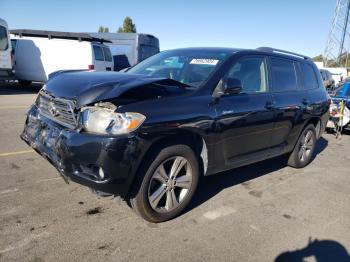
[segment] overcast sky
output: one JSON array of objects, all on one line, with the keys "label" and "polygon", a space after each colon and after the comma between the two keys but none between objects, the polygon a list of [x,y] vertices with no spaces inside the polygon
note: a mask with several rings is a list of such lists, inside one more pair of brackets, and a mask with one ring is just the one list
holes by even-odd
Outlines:
[{"label": "overcast sky", "polygon": [[302,53],[311,56],[323,53],[331,23],[336,0],[296,0],[292,1],[276,0],[211,0],[150,0],[98,1],[60,0],[56,1],[42,0],[0,0],[0,17],[7,21],[11,29],[35,29],[80,32],[87,32],[96,31],[100,25],[109,27],[111,32],[115,32],[122,23],[125,16],[130,16],[136,24],[138,32],[152,34],[159,38],[161,50],[183,47],[204,46],[212,46],[250,48],[255,48],[261,46],[268,46]]}]

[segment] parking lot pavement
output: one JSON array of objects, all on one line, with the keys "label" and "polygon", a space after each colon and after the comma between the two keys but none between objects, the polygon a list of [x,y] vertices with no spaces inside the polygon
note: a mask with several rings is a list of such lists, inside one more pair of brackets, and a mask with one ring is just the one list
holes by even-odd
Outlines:
[{"label": "parking lot pavement", "polygon": [[98,198],[86,188],[73,183],[66,185],[51,165],[22,142],[19,137],[25,118],[26,108],[34,101],[37,88],[23,89],[15,85],[0,86],[0,237],[0,261],[206,261],[300,261],[304,258],[316,262],[318,257],[331,256],[330,261],[349,261],[350,243],[350,135],[344,135],[337,141],[333,135],[326,134],[318,141],[316,159],[305,169],[294,169],[285,166],[283,158],[277,158],[202,179],[194,200],[186,213],[171,221],[160,224],[152,224],[139,219],[123,202],[110,198]]}]

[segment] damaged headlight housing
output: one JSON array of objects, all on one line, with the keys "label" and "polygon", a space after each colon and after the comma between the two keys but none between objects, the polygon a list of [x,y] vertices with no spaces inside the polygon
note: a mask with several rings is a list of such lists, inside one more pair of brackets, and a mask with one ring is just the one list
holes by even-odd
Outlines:
[{"label": "damaged headlight housing", "polygon": [[82,108],[81,112],[81,116],[83,129],[87,132],[102,134],[107,134],[116,135],[129,133],[139,128],[146,118],[145,116],[139,113],[128,112],[126,113],[118,113],[111,109],[95,106]]}]

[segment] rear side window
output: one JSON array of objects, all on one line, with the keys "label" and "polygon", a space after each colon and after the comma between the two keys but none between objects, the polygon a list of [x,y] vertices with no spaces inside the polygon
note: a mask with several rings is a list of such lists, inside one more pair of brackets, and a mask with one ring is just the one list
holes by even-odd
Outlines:
[{"label": "rear side window", "polygon": [[301,68],[303,77],[303,85],[304,89],[313,89],[318,88],[318,84],[315,72],[312,66],[308,64],[304,63],[300,63]]},{"label": "rear side window", "polygon": [[293,90],[297,89],[297,79],[296,75],[295,62],[284,59],[275,58],[271,58],[271,67],[272,75],[273,89],[278,92],[285,91]]},{"label": "rear side window", "polygon": [[100,46],[93,45],[93,49],[95,58],[95,60],[100,61],[104,61],[103,51],[102,50]]},{"label": "rear side window", "polygon": [[0,50],[6,50],[8,47],[8,37],[6,28],[2,26],[0,26]]},{"label": "rear side window", "polygon": [[103,47],[104,57],[105,57],[105,61],[111,62],[112,60],[112,56],[110,51],[109,48],[105,47]]}]

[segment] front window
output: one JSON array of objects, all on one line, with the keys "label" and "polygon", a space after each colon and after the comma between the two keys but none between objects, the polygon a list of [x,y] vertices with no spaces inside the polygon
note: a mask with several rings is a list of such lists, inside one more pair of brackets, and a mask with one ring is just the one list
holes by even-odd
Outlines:
[{"label": "front window", "polygon": [[247,57],[240,60],[234,64],[232,68],[230,68],[226,76],[228,78],[232,78],[239,79],[242,85],[242,92],[246,93],[267,92],[266,69],[265,59],[262,57]]},{"label": "front window", "polygon": [[210,75],[221,62],[232,53],[212,50],[189,50],[180,50],[164,51],[147,59],[130,69],[127,73],[141,74],[149,76],[173,79],[194,88],[198,87],[208,79]]},{"label": "front window", "polygon": [[1,26],[0,27],[0,50],[6,50],[8,47],[8,40],[7,29],[5,27]]}]

